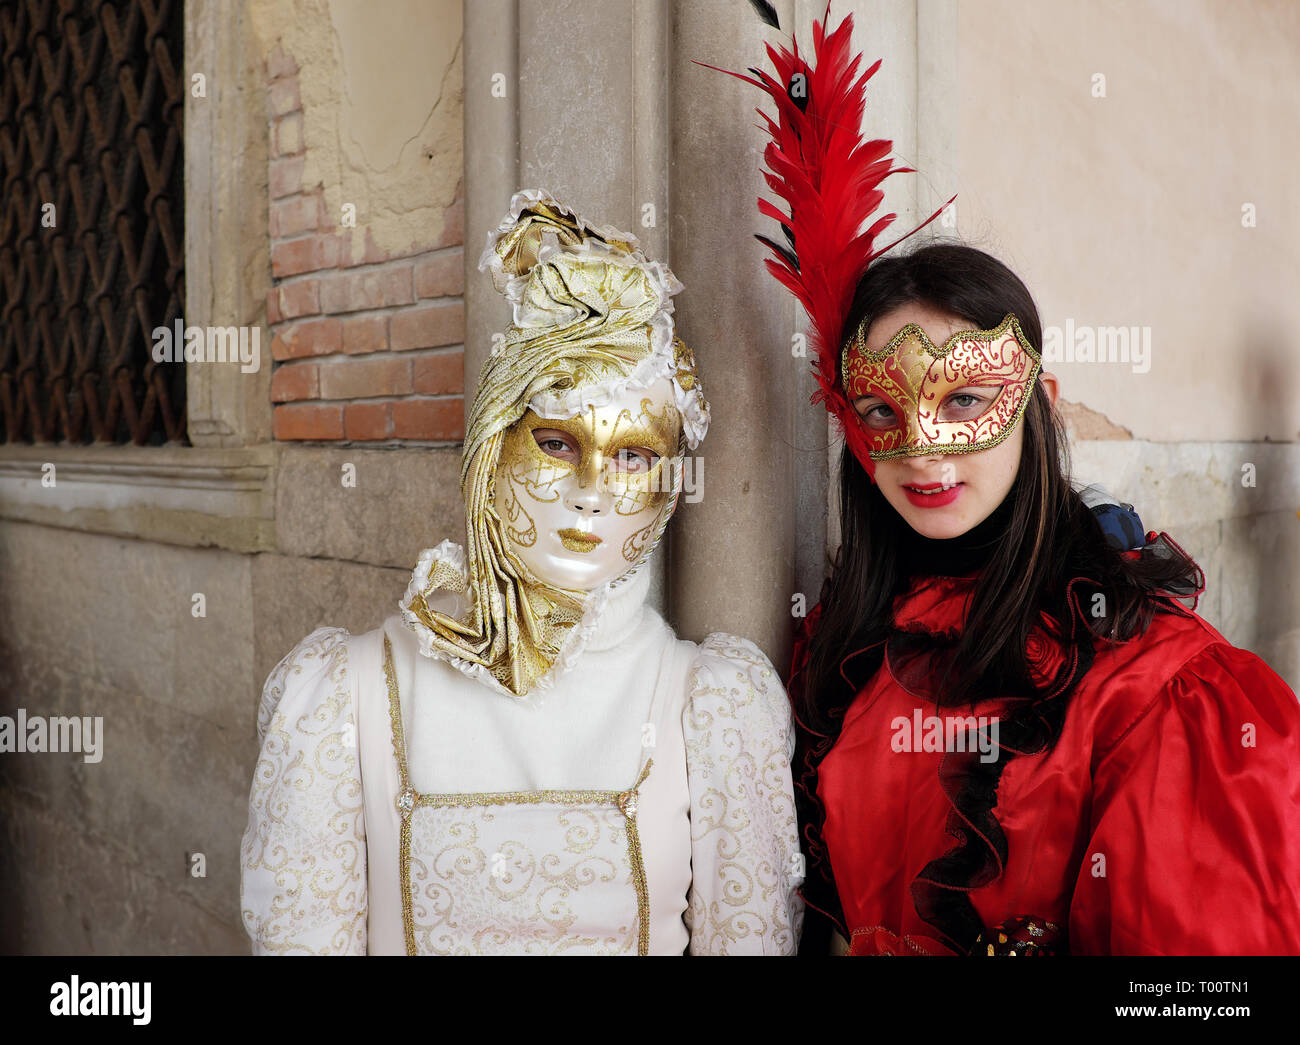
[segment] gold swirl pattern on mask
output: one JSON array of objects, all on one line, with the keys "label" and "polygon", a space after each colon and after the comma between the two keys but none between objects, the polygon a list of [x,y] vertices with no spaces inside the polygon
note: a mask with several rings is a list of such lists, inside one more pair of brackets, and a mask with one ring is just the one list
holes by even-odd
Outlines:
[{"label": "gold swirl pattern on mask", "polygon": [[918,438],[914,420],[919,413],[919,390],[924,378],[911,372],[896,355],[891,354],[868,373],[862,375],[850,396],[875,395],[894,405],[902,423],[893,429],[880,431],[871,430],[868,440],[872,455],[878,452],[888,452],[912,443]]},{"label": "gold swirl pattern on mask", "polygon": [[[661,508],[666,498],[665,465],[680,437],[680,418],[673,403],[664,404],[657,413],[650,398],[643,399],[640,412],[634,415],[630,409],[623,409],[611,420],[594,406],[575,418],[558,419],[540,417],[531,411],[507,432],[502,448],[500,468],[507,479],[539,503],[554,503],[560,496],[553,484],[577,472],[584,485],[590,484],[611,495],[615,514],[626,517]],[[574,462],[553,456],[539,446],[535,433],[542,430],[555,430],[570,436],[577,445],[578,460]],[[656,462],[644,471],[634,472],[615,467],[619,452],[632,449],[646,449],[655,455]]]},{"label": "gold swirl pattern on mask", "polygon": [[[1005,335],[988,339],[967,337],[953,344],[941,361],[942,380],[956,387],[972,385],[989,379],[1006,378],[1008,382],[988,409],[977,418],[963,424],[973,425],[973,429],[955,431],[953,435],[954,440],[989,445],[1013,424],[1025,399],[1025,367],[1028,360],[1015,337]],[[936,395],[927,395],[919,419],[923,438],[934,441],[944,439],[941,425],[952,423],[940,421],[937,408],[932,406]]]},{"label": "gold swirl pattern on mask", "polygon": [[559,492],[553,487],[556,482],[572,473],[574,469],[570,463],[546,453],[537,443],[534,432],[539,429],[555,427],[530,412],[524,418],[506,431],[502,446],[500,468],[514,485],[520,488],[534,501],[545,504],[558,502]]},{"label": "gold swirl pattern on mask", "polygon": [[[505,533],[510,540],[523,547],[533,547],[539,538],[535,521],[525,509],[514,488],[508,486],[502,522]],[[520,525],[521,520],[527,523],[526,528]]]},{"label": "gold swirl pattern on mask", "polygon": [[648,398],[641,400],[641,412],[634,417],[627,411],[620,412],[617,429],[611,439],[610,448],[613,453],[629,448],[646,448],[655,454],[656,461],[643,472],[616,471],[612,479],[613,491],[620,498],[615,504],[615,511],[622,515],[633,515],[648,508],[659,509],[662,505],[669,486],[664,480],[664,472],[680,443],[681,423],[675,406],[666,403],[657,414]]},{"label": "gold swirl pattern on mask", "polygon": [[639,559],[648,543],[653,539],[656,524],[652,522],[645,527],[633,533],[626,538],[621,549],[621,555],[626,562],[633,563]]}]

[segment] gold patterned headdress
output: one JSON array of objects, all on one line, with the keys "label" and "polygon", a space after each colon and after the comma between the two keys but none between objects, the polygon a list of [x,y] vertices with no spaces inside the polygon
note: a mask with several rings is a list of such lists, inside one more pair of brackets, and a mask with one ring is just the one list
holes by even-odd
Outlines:
[{"label": "gold patterned headdress", "polygon": [[[511,304],[513,319],[504,336],[498,335],[482,370],[464,444],[461,484],[467,511],[466,552],[449,542],[423,553],[400,609],[427,656],[444,658],[469,675],[496,682],[516,698],[545,687],[580,653],[612,586],[622,582],[648,559],[676,505],[684,450],[696,448],[707,430],[708,414],[690,350],[673,335],[671,296],[683,288],[664,264],[645,259],[632,235],[590,224],[543,191],[517,192],[503,222],[490,235],[480,264]],[[504,433],[530,409],[547,418],[573,417],[589,406],[601,406],[628,388],[645,388],[665,377],[672,382],[682,423],[682,445],[671,463],[672,491],[652,539],[631,570],[592,594],[561,589],[541,583],[509,549],[494,502],[494,487]],[[443,607],[449,595],[461,596],[459,612]]]}]

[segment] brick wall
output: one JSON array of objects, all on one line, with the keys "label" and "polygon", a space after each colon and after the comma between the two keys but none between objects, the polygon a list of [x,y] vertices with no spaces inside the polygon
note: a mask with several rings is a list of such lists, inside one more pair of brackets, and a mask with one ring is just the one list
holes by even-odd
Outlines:
[{"label": "brick wall", "polygon": [[[463,439],[463,387],[464,343],[463,193],[448,211],[442,239],[417,252],[394,256],[378,249],[367,232],[362,205],[357,207],[356,227],[340,227],[341,214],[327,214],[321,185],[302,184],[306,151],[296,63],[277,46],[267,61],[270,130],[269,207],[272,283],[267,302],[267,321],[271,336],[273,431],[275,440],[456,442]],[[365,247],[360,262],[353,263],[353,243],[359,238]]]}]

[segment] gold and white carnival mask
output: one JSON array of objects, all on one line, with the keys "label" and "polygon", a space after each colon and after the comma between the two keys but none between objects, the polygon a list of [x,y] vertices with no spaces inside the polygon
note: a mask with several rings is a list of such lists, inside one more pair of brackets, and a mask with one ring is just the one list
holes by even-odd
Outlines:
[{"label": "gold and white carnival mask", "polygon": [[495,504],[507,542],[516,557],[539,581],[557,588],[590,591],[621,576],[639,562],[658,531],[664,511],[671,508],[673,476],[681,428],[671,383],[663,378],[647,389],[626,389],[601,406],[591,405],[571,419],[542,418],[531,409],[505,434],[496,479]]},{"label": "gold and white carnival mask", "polygon": [[591,225],[542,191],[524,191],[512,198],[511,211],[491,235],[480,263],[512,306],[512,323],[483,368],[466,432],[460,483],[466,504],[466,549],[447,542],[422,554],[400,609],[425,655],[447,660],[465,673],[495,683],[517,698],[546,686],[580,652],[610,591],[647,561],[675,508],[687,450],[695,450],[707,430],[708,412],[690,351],[673,333],[671,296],[682,288],[665,265],[647,260],[629,234]]}]

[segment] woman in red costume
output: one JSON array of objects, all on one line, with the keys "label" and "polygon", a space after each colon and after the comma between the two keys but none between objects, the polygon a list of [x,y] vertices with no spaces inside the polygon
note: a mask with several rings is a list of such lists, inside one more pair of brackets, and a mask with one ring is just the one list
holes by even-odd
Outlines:
[{"label": "woman in red costume", "polygon": [[894,217],[874,218],[891,165],[891,142],[859,140],[867,82],[880,63],[860,73],[848,17],[832,32],[816,22],[811,61],[794,48],[768,47],[773,70],[742,77],[771,96],[766,181],[786,207],[760,200],[760,210],[783,225],[767,267],[801,300],[812,322],[820,400],[840,422],[846,441],[841,472],[841,548],[825,588],[796,645],[790,688],[801,730],[794,770],[808,870],[803,951],[825,954],[835,941],[854,954],[1248,954],[1300,952],[1300,708],[1292,691],[1257,656],[1234,647],[1184,603],[1203,588],[1200,568],[1163,534],[1116,547],[1068,478],[1055,377],[1041,372],[1041,324],[1029,290],[1006,266],[974,248],[940,244],[885,259],[874,241]]},{"label": "woman in red costume", "polygon": [[1234,647],[1179,600],[1202,587],[1198,567],[1164,535],[1129,553],[1113,547],[1066,477],[1055,378],[1039,372],[1040,320],[1029,291],[1003,264],[972,248],[940,245],[873,262],[859,284],[846,327],[841,380],[866,438],[867,467],[846,447],[841,469],[842,544],[837,562],[797,649],[791,688],[802,729],[797,771],[809,865],[805,948],[820,948],[812,910],[819,907],[856,953],[1255,954],[1300,950],[1300,714],[1294,694],[1256,655]]}]

